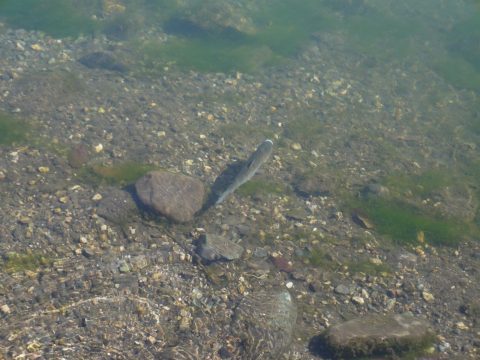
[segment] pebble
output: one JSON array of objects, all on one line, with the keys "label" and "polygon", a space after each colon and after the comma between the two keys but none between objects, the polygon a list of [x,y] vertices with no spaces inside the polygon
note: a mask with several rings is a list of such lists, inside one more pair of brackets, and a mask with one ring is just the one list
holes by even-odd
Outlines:
[{"label": "pebble", "polygon": [[359,305],[363,305],[365,302],[365,301],[362,297],[358,296],[353,296],[352,298],[352,302]]},{"label": "pebble", "polygon": [[44,50],[42,46],[38,44],[33,44],[30,46],[32,50],[38,51],[42,51]]},{"label": "pebble", "polygon": [[422,290],[422,295],[423,299],[427,302],[431,302],[435,299],[434,298],[433,294],[429,292],[424,290],[423,292]]},{"label": "pebble", "polygon": [[291,145],[291,149],[297,151],[303,150],[302,149],[302,147],[300,143],[292,143]]},{"label": "pebble", "polygon": [[50,171],[49,167],[44,166],[40,166],[38,169],[39,172],[44,174],[49,172]]},{"label": "pebble", "polygon": [[98,201],[102,200],[102,195],[98,193],[96,193],[92,198],[93,201]]},{"label": "pebble", "polygon": [[11,310],[7,304],[5,304],[0,307],[0,311],[5,315],[7,315],[11,313]]},{"label": "pebble", "polygon": [[130,272],[130,268],[127,262],[125,261],[121,261],[119,265],[118,269],[120,273],[125,273]]},{"label": "pebble", "polygon": [[99,144],[94,147],[94,151],[97,153],[99,153],[103,151],[103,146],[101,143]]},{"label": "pebble", "polygon": [[351,289],[348,286],[341,284],[337,286],[336,286],[334,290],[334,292],[338,294],[347,295],[351,293]]}]

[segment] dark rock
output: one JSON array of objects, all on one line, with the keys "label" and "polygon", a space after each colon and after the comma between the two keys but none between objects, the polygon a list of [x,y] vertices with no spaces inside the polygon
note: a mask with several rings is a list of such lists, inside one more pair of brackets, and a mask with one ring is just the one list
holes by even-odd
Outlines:
[{"label": "dark rock", "polygon": [[208,261],[223,260],[234,260],[239,258],[242,254],[244,250],[243,247],[219,235],[207,234],[201,237],[199,241],[199,245],[197,247],[197,252],[203,259]]},{"label": "dark rock", "polygon": [[70,151],[68,155],[68,161],[69,165],[73,168],[79,168],[86,164],[88,162],[89,158],[89,152],[87,146],[83,144],[76,144]]},{"label": "dark rock", "polygon": [[127,67],[116,59],[114,56],[108,53],[100,51],[96,51],[98,52],[93,52],[85,55],[78,60],[81,64],[89,68],[93,68],[102,69],[121,72],[127,72]]},{"label": "dark rock", "polygon": [[174,221],[181,222],[191,221],[195,213],[201,209],[205,194],[205,189],[203,184],[200,180],[184,175],[171,173],[166,171],[151,171],[137,181],[135,187],[140,200],[145,206],[149,207],[158,213]]},{"label": "dark rock", "polygon": [[305,197],[312,196],[324,196],[330,193],[328,182],[325,178],[321,177],[321,175],[312,173],[306,173],[295,178],[294,187],[295,191],[300,195]]},{"label": "dark rock", "polygon": [[135,213],[137,208],[135,202],[129,193],[120,189],[111,187],[103,190],[102,199],[98,205],[97,212],[98,215],[116,224],[122,224],[126,222],[131,215]]},{"label": "dark rock", "polygon": [[397,355],[404,351],[419,350],[423,349],[433,341],[434,335],[428,324],[423,320],[416,318],[410,314],[395,314],[391,315],[372,315],[355,319],[330,327],[322,336],[326,346],[330,351],[334,357],[347,358],[351,358],[365,356],[393,354]]},{"label": "dark rock", "polygon": [[248,295],[243,298],[237,308],[235,314],[233,327],[237,336],[242,339],[242,348],[238,350],[242,354],[241,358],[246,359],[278,359],[288,348],[291,342],[297,315],[297,309],[291,295],[287,290],[279,289],[273,289],[269,290],[263,290]]},{"label": "dark rock", "polygon": [[291,273],[293,270],[293,266],[292,262],[288,260],[285,257],[281,256],[272,257],[274,256],[271,257],[272,262],[277,269],[284,272]]}]

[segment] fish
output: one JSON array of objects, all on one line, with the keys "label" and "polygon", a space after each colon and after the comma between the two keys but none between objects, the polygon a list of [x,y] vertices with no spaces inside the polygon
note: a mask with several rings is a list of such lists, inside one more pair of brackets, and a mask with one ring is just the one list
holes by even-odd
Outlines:
[{"label": "fish", "polygon": [[219,204],[222,202],[239,187],[251,179],[263,163],[267,160],[270,155],[272,151],[273,143],[271,139],[266,139],[260,144],[254,153],[252,153],[233,180],[233,181],[218,198],[215,203],[215,205]]}]

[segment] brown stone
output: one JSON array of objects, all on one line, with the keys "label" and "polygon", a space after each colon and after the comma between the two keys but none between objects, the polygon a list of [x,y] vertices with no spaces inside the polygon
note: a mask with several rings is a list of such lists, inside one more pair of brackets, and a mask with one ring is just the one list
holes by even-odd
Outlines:
[{"label": "brown stone", "polygon": [[135,185],[138,196],[142,203],[156,212],[174,221],[181,222],[191,221],[195,213],[201,209],[205,194],[205,189],[203,184],[200,180],[184,175],[171,173],[166,171],[151,171],[137,181]]}]

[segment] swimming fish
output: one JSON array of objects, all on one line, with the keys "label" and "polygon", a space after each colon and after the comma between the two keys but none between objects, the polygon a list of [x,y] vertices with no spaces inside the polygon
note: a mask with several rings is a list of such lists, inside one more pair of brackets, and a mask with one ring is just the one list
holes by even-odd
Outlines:
[{"label": "swimming fish", "polygon": [[253,152],[241,169],[235,177],[233,181],[219,197],[215,203],[216,204],[223,202],[225,198],[235,191],[240,186],[252,178],[259,168],[267,159],[270,155],[272,151],[273,144],[272,140],[266,139],[258,147],[254,153]]}]

